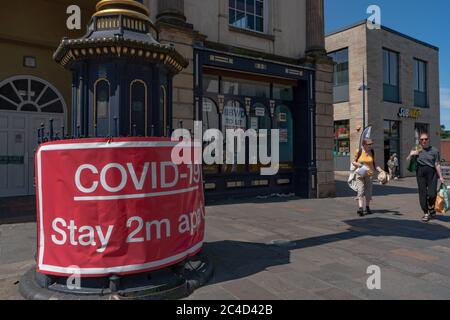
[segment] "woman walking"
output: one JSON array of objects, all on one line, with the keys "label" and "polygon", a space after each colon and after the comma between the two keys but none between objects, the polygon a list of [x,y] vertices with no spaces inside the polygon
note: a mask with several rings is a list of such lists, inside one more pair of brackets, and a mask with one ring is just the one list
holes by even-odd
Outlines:
[{"label": "woman walking", "polygon": [[409,162],[414,157],[416,157],[417,163],[417,170],[416,174],[419,192],[419,198],[421,207],[424,213],[423,222],[428,222],[436,216],[435,205],[437,194],[437,190],[438,178],[443,185],[445,182],[441,171],[440,154],[438,150],[430,145],[429,133],[422,133],[420,136],[420,145],[416,150],[412,150],[407,159]]},{"label": "woman walking", "polygon": [[363,216],[366,214],[372,214],[370,207],[370,203],[372,200],[372,192],[373,186],[372,181],[375,171],[382,172],[381,168],[376,166],[375,161],[375,154],[373,148],[373,141],[370,139],[365,139],[363,142],[363,146],[361,150],[357,151],[354,160],[352,164],[357,168],[356,181],[357,190],[358,194],[357,198],[358,200],[359,208],[357,212],[359,216]]}]

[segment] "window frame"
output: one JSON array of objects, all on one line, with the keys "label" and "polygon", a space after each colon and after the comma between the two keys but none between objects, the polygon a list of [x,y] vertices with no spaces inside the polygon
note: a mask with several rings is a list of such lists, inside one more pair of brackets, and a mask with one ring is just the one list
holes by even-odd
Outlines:
[{"label": "window frame", "polygon": [[[254,5],[255,9],[253,13],[247,13],[247,9],[246,2],[249,0],[244,0],[245,5],[244,6],[244,11],[237,8],[237,0],[228,0],[228,24],[230,27],[238,29],[265,35],[269,34],[269,27],[268,23],[269,17],[269,4],[268,0],[250,0],[254,1]],[[244,17],[250,14],[254,16],[254,28],[249,28],[247,25],[244,27],[231,23],[231,18],[230,14],[233,9],[236,15],[237,10],[244,13]],[[257,15],[256,8],[256,2],[262,2],[263,8],[262,12],[262,16]],[[263,30],[261,31],[257,29],[257,25],[256,20],[257,17],[262,18],[262,24]],[[231,1],[235,1],[235,5],[232,9],[231,5]]]},{"label": "window frame", "polygon": [[[414,87],[414,104],[416,107],[427,108],[428,106],[428,62],[424,60],[417,58],[413,58],[413,74],[414,84],[413,89]],[[417,95],[424,95],[424,103],[419,103]],[[423,80],[424,91],[421,91],[420,84],[421,80]],[[421,75],[420,68],[421,63],[424,68]],[[419,78],[423,75],[423,79]],[[417,87],[419,89],[416,89],[416,85]]]},{"label": "window frame", "polygon": [[[401,64],[400,53],[396,51],[383,47],[382,52],[383,85],[383,101],[391,103],[401,104],[400,83],[400,68]],[[394,54],[396,58],[396,84],[392,84],[392,78],[391,80],[392,72],[393,68],[392,67],[391,58]],[[396,89],[396,99],[394,98],[390,99],[387,95],[387,88],[392,89]],[[388,70],[387,68],[388,83],[386,83],[385,57],[385,53],[388,53]]]},{"label": "window frame", "polygon": [[[350,91],[349,93],[350,87],[349,88],[350,82],[350,66],[349,51],[349,47],[345,47],[328,53],[328,57],[332,58],[335,63],[333,69],[333,103],[340,103],[349,102],[350,100]],[[336,80],[337,80],[337,73],[336,66],[338,65],[335,61],[334,55],[344,51],[348,52],[347,53],[347,82],[345,83],[338,84]],[[347,92],[346,96],[342,99],[335,99],[335,93],[334,91],[336,87],[343,87],[346,86],[347,88],[346,92]]]}]

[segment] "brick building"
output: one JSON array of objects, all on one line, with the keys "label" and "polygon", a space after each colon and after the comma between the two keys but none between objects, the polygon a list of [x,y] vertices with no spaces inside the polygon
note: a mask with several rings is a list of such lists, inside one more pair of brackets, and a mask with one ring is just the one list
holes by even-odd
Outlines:
[{"label": "brick building", "polygon": [[[329,55],[335,62],[334,87],[335,157],[335,170],[340,171],[348,170],[352,156],[358,148],[361,131],[365,123],[373,126],[373,136],[378,163],[386,165],[388,159],[394,153],[399,154],[401,175],[406,176],[411,175],[407,170],[406,158],[412,148],[418,144],[418,136],[420,132],[429,132],[431,136],[431,144],[440,148],[439,52],[436,47],[383,26],[379,29],[369,29],[364,21],[359,23],[326,35],[326,48]],[[368,89],[364,91],[365,115],[363,111],[363,78]]]}]

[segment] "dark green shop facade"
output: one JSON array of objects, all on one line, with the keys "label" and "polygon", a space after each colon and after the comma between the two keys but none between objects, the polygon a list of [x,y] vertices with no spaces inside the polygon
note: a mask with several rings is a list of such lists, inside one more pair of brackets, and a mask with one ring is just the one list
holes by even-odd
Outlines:
[{"label": "dark green shop facade", "polygon": [[[314,88],[315,74],[314,69],[298,65],[271,61],[199,47],[195,49],[194,59],[195,69],[194,77],[195,97],[195,118],[203,122],[203,132],[209,129],[220,129],[225,135],[226,129],[253,129],[257,131],[263,129],[279,129],[280,139],[280,162],[278,174],[271,176],[264,176],[260,174],[261,165],[232,165],[228,164],[218,165],[204,165],[205,194],[208,201],[241,197],[269,196],[276,194],[288,194],[308,198],[317,198],[316,182],[317,178],[315,135],[315,113]],[[248,140],[246,150],[248,160]],[[270,150],[270,133],[268,138]]]}]

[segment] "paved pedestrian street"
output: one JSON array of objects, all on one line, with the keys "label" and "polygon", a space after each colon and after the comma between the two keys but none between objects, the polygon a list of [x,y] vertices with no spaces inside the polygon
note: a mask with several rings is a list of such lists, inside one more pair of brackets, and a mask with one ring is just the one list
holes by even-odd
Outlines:
[{"label": "paved pedestrian street", "polygon": [[[356,201],[341,177],[337,180],[339,197],[335,199],[307,200],[292,198],[255,199],[242,203],[214,204],[207,208],[207,236],[205,250],[215,264],[215,273],[209,284],[195,292],[187,300],[212,299],[254,299],[259,300],[278,299],[450,299],[450,216],[442,216],[428,224],[421,223],[415,179],[405,179],[386,186],[375,186],[375,200],[372,207],[375,214],[361,218],[356,215]],[[35,223],[0,225],[0,299],[21,299],[18,289],[20,277],[33,263],[35,248]],[[378,266],[381,272],[381,289],[369,290],[367,284],[369,266]]]}]

